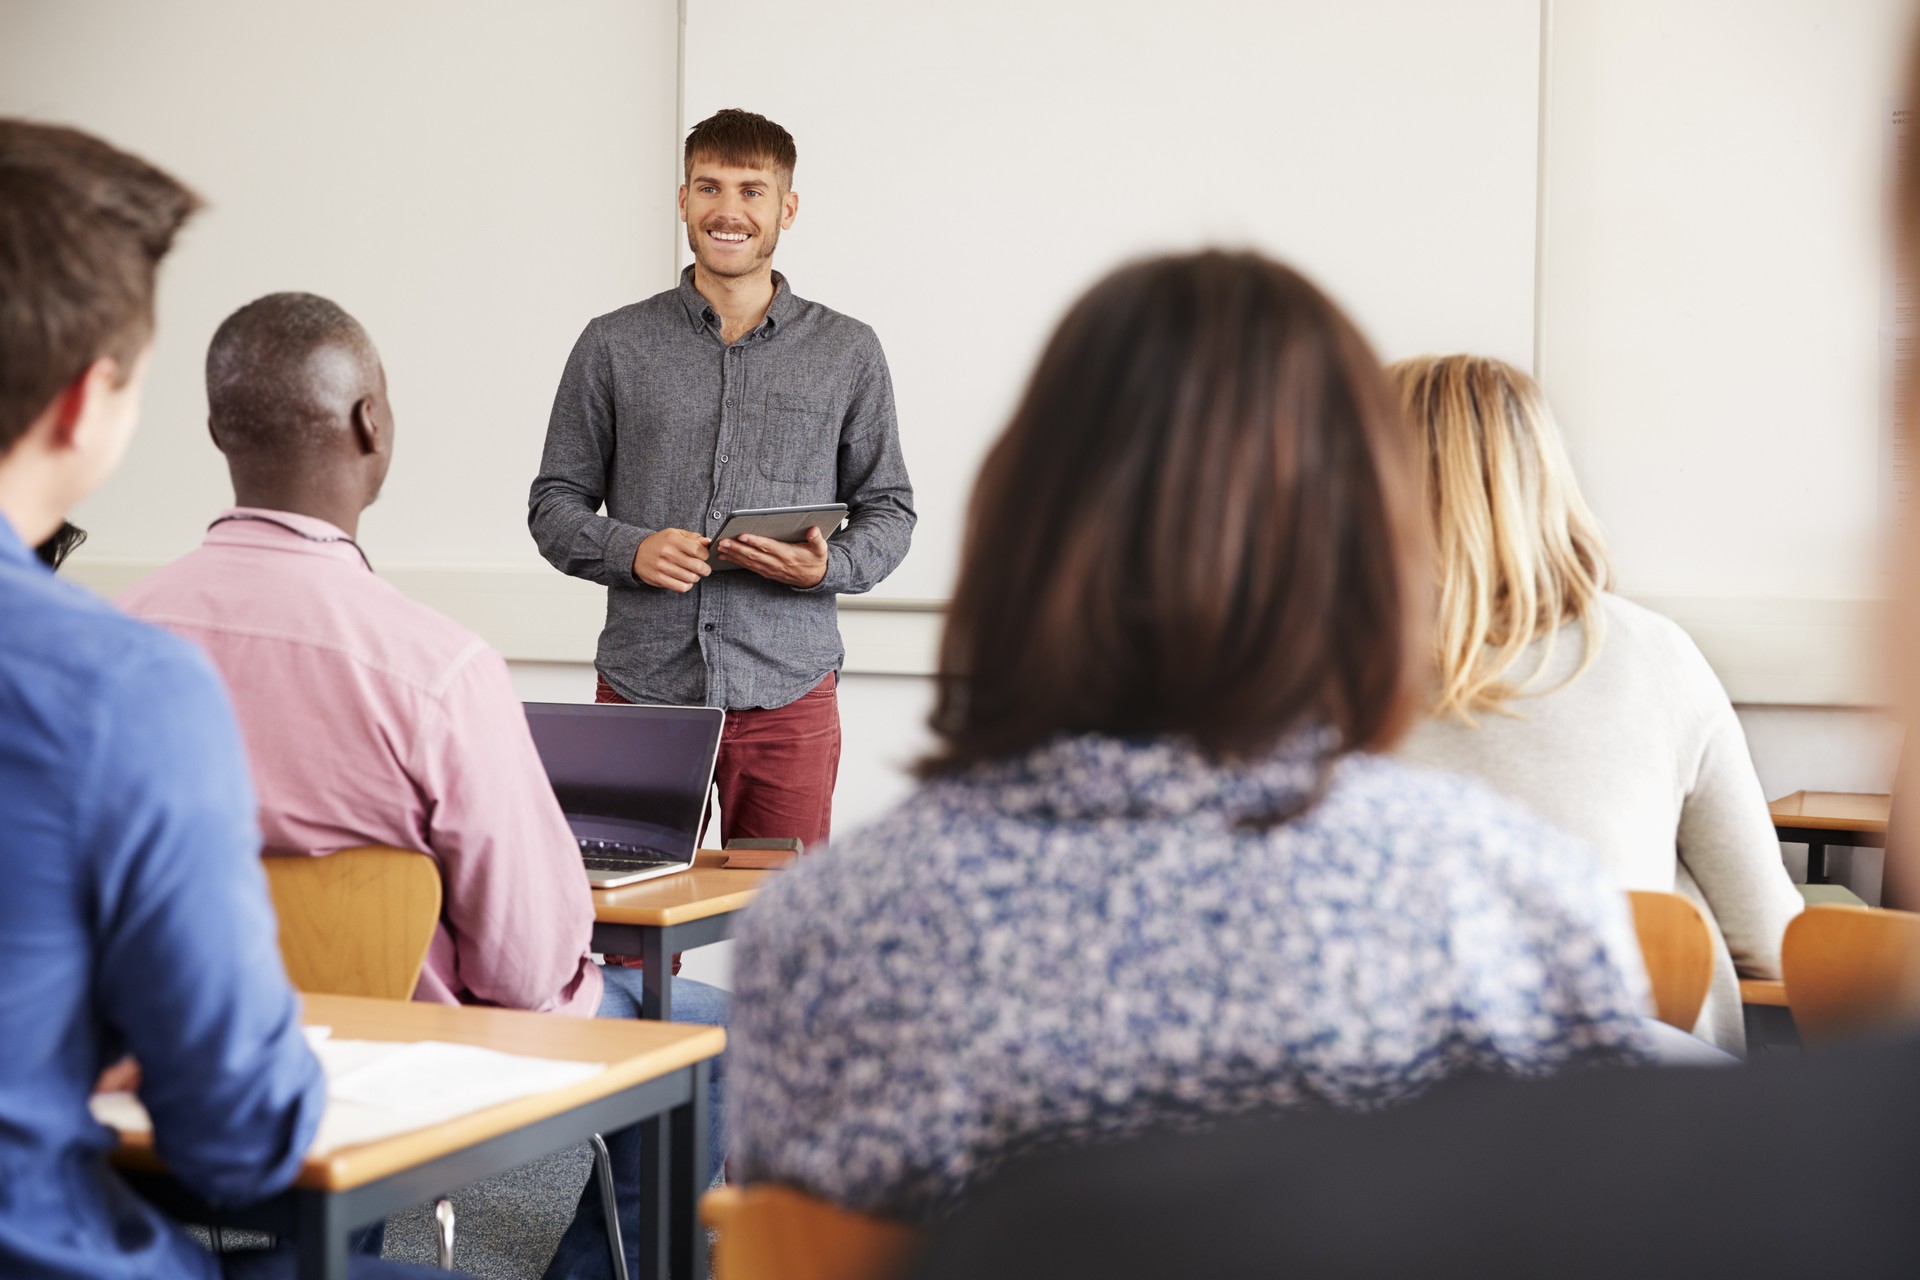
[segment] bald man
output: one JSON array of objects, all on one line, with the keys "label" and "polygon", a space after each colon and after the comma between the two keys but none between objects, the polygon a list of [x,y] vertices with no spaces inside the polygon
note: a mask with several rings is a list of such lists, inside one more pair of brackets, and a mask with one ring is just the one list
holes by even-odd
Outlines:
[{"label": "bald man", "polygon": [[[312,294],[282,293],[260,298],[227,318],[212,340],[206,367],[210,433],[229,464],[236,504],[213,519],[202,547],[137,584],[120,602],[129,612],[170,629],[205,649],[229,685],[257,782],[266,846],[317,856],[372,843],[430,853],[442,871],[445,908],[414,998],[595,1016],[638,1016],[640,972],[597,967],[588,952],[593,909],[576,842],[549,786],[502,656],[460,625],[403,595],[376,575],[355,539],[360,515],[378,496],[393,456],[394,419],[381,360],[364,329],[338,305]],[[568,1237],[566,1274],[590,1274],[608,1264],[598,1195],[583,1196],[583,1213]],[[610,1136],[630,1254],[638,1248],[639,1136],[632,1130]],[[724,1023],[724,992],[678,977],[673,988],[676,1020]]]}]

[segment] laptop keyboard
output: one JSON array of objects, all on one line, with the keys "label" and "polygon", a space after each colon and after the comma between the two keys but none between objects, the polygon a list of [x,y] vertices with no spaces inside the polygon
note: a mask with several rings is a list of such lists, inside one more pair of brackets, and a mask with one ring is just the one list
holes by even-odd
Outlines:
[{"label": "laptop keyboard", "polygon": [[581,838],[578,840],[585,867],[589,870],[619,873],[643,871],[659,867],[681,865],[683,860],[666,857],[656,850],[610,841]]}]

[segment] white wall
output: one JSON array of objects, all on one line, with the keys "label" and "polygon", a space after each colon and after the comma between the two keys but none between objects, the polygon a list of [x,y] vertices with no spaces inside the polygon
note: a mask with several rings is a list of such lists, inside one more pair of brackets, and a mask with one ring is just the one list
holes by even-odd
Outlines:
[{"label": "white wall", "polygon": [[222,317],[259,294],[292,288],[331,296],[366,324],[386,362],[396,414],[397,457],[383,497],[362,526],[375,564],[544,568],[525,530],[525,506],[558,376],[573,340],[589,318],[670,284],[673,269],[677,20],[675,0],[573,0],[536,6],[513,0],[201,0],[160,5],[109,0],[0,0],[0,111],[79,124],[162,163],[211,201],[163,270],[157,347],[142,426],[123,469],[74,516],[90,533],[87,562],[159,564],[196,545],[209,517],[231,499],[223,462],[207,440],[201,368],[206,344]]},{"label": "white wall", "polygon": [[[1469,345],[1526,362],[1532,339],[1631,593],[1681,618],[1734,691],[1767,788],[1886,789],[1897,731],[1876,713],[1831,707],[1877,700],[1874,664],[1878,125],[1909,11],[1895,0],[1547,0],[1545,186],[1536,183],[1541,6],[1530,0],[1139,4],[889,4],[874,0],[689,0],[687,118],[733,103],[767,109],[799,132],[803,216],[780,252],[802,290],[876,323],[892,355],[927,522],[894,595],[942,593],[965,479],[1058,306],[1116,254],[1209,233],[1257,242],[1302,262],[1355,310],[1387,352]],[[0,109],[77,122],[163,161],[214,201],[166,269],[157,357],[145,424],[125,468],[78,516],[94,533],[74,571],[109,591],[190,546],[227,491],[220,461],[204,437],[199,358],[217,321],[259,292],[294,287],[329,293],[366,321],[391,367],[401,440],[389,491],[363,528],[373,561],[406,589],[474,625],[509,654],[530,697],[578,684],[599,623],[599,593],[540,564],[524,531],[524,505],[558,368],[585,319],[669,284],[677,252],[676,5],[670,0],[339,0],[323,7],[286,0],[0,0]],[[842,828],[895,798],[924,713],[936,614],[848,610]],[[1545,209],[1544,276],[1533,279],[1535,214]]]},{"label": "white wall", "polygon": [[[160,7],[95,0],[0,0],[0,108],[72,119],[165,159],[216,201],[169,267],[150,411],[127,468],[78,514],[94,534],[75,571],[120,582],[188,547],[226,492],[220,462],[204,439],[198,357],[219,318],[262,290],[301,286],[331,293],[368,322],[392,370],[402,440],[389,492],[364,527],[373,561],[524,660],[585,660],[599,613],[591,590],[547,570],[524,533],[524,501],[560,361],[585,318],[669,283],[680,237],[672,212],[676,117],[738,100],[774,111],[800,132],[803,207],[781,259],[805,290],[876,323],[893,358],[924,517],[914,553],[880,596],[944,595],[969,477],[1059,305],[1117,255],[1207,235],[1254,242],[1301,262],[1350,305],[1387,353],[1469,346],[1525,361],[1533,343],[1631,594],[1681,621],[1743,702],[1872,706],[1885,687],[1875,660],[1879,121],[1909,15],[1900,0],[1370,0],[1354,5],[983,0],[971,5],[689,0],[685,94],[676,81],[676,12],[669,0],[416,0],[307,6],[287,0],[185,0]],[[923,673],[931,620],[861,614],[846,628],[857,669]]]},{"label": "white wall", "polygon": [[1882,253],[1883,124],[1915,11],[1903,0],[1553,0],[1549,48],[1541,375],[1568,435],[1585,491],[1609,533],[1626,593],[1670,599],[1682,614],[1739,615],[1737,646],[1774,699],[1876,701],[1884,685],[1859,604],[1881,593],[1879,308]]},{"label": "white wall", "polygon": [[1276,4],[1237,0],[982,0],[943,4],[872,0],[699,0],[688,7],[685,118],[691,123],[724,106],[749,105],[784,123],[798,139],[800,218],[781,242],[780,261],[797,291],[874,324],[890,358],[920,516],[912,555],[878,595],[943,600],[949,593],[970,479],[1060,312],[1091,282],[1127,257],[1214,242],[1258,247],[1296,264],[1339,299],[1390,357],[1437,347],[1485,350],[1526,363],[1532,343],[1539,0],[1301,0]]}]

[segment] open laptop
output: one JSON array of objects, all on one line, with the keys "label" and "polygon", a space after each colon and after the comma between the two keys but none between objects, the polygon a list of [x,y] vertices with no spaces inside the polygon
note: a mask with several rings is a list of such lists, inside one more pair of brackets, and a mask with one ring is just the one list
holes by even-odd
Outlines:
[{"label": "open laptop", "polygon": [[529,727],[556,796],[579,843],[588,880],[596,888],[614,887],[684,870],[692,866],[703,823],[725,716],[719,708],[628,705],[525,703]]}]

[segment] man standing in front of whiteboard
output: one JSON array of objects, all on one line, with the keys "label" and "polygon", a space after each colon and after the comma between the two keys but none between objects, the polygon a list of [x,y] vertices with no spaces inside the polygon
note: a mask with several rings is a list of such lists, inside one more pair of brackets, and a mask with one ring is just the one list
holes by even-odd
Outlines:
[{"label": "man standing in front of whiteboard", "polygon": [[[724,839],[797,836],[811,847],[827,838],[840,748],[836,687],[843,656],[835,596],[868,591],[896,567],[908,550],[916,513],[899,443],[890,376],[879,341],[869,326],[795,295],[771,262],[781,231],[792,226],[800,201],[791,186],[797,151],[788,132],[763,116],[730,108],[700,123],[688,134],[679,204],[694,259],[675,288],[591,321],[574,346],[554,400],[540,471],[530,493],[529,526],[544,557],[563,572],[606,585],[609,605],[597,652],[598,701],[712,705],[728,712],[716,773]],[[844,529],[794,545],[753,536],[722,540],[712,553],[742,570],[713,574],[708,549],[731,510],[837,503],[849,508]]]}]

